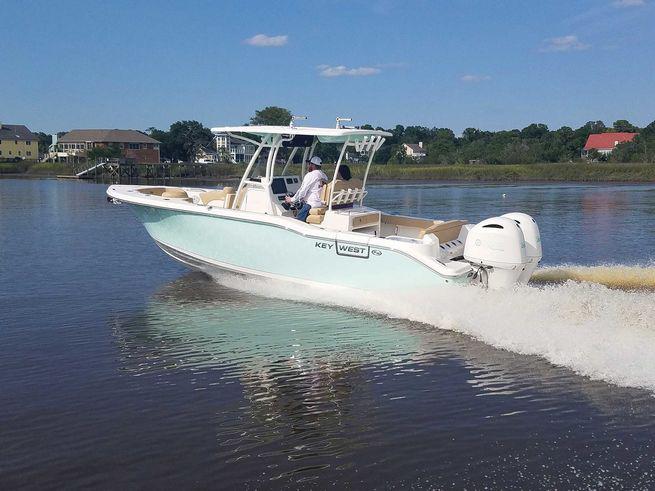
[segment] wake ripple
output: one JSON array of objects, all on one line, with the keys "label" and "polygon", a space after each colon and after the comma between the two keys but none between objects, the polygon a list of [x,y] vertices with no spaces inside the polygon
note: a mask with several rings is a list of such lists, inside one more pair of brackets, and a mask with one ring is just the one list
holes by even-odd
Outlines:
[{"label": "wake ripple", "polygon": [[636,290],[655,290],[655,268],[647,267],[616,265],[584,266],[566,265],[544,268],[536,271],[531,281],[533,283],[561,283],[569,280],[601,284],[613,289]]},{"label": "wake ripple", "polygon": [[[230,287],[266,296],[304,302],[328,304],[424,323],[439,328],[466,334],[498,348],[522,354],[540,356],[556,365],[569,368],[581,375],[626,387],[642,388],[655,392],[655,296],[648,289],[655,284],[655,270],[649,268],[644,272],[628,266],[606,266],[599,268],[570,267],[539,270],[536,279],[557,277],[560,284],[524,285],[508,291],[485,291],[479,288],[463,287],[372,293],[324,287],[299,287],[276,281],[231,276],[214,276],[218,282]],[[615,288],[621,287],[630,289],[613,289],[601,284],[578,280],[596,278]]]}]

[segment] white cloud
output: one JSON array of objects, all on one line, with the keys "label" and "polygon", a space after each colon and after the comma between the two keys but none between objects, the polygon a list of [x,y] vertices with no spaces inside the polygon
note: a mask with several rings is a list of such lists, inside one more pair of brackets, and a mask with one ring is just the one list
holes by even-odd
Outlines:
[{"label": "white cloud", "polygon": [[245,43],[252,46],[261,47],[278,47],[286,45],[288,41],[288,36],[286,35],[268,36],[264,34],[257,34],[250,38],[244,40],[244,44]]},{"label": "white cloud", "polygon": [[319,75],[326,77],[353,76],[369,76],[379,74],[382,69],[375,67],[365,67],[349,68],[343,65],[334,66],[324,65],[318,65]]},{"label": "white cloud", "polygon": [[491,80],[491,77],[487,75],[466,74],[459,78],[463,82],[470,83],[474,83],[484,81]]},{"label": "white cloud", "polygon": [[617,0],[613,2],[613,5],[617,7],[628,7],[641,6],[646,5],[646,1],[644,0]]},{"label": "white cloud", "polygon": [[580,41],[576,35],[565,35],[567,36],[556,37],[545,40],[540,50],[542,52],[555,52],[578,51],[589,49],[591,46]]}]

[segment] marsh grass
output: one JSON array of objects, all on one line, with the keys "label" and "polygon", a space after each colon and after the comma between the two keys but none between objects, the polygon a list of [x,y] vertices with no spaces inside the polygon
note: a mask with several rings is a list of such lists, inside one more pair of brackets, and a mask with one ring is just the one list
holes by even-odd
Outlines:
[{"label": "marsh grass", "polygon": [[[639,163],[545,163],[539,164],[485,165],[372,165],[369,178],[373,180],[453,181],[519,182],[523,181],[574,182],[655,182],[655,164]],[[182,179],[191,177],[217,179],[240,178],[245,168],[245,164],[197,165],[195,173],[191,172],[188,165],[174,165],[165,174]],[[0,163],[0,174],[22,174],[40,176],[71,175],[75,173],[75,169],[72,165],[64,163],[19,163]],[[362,179],[365,169],[365,164],[350,165],[353,177]],[[331,179],[334,170],[334,164],[328,164],[322,168]],[[300,165],[294,165],[289,169],[288,174],[300,174]]]}]

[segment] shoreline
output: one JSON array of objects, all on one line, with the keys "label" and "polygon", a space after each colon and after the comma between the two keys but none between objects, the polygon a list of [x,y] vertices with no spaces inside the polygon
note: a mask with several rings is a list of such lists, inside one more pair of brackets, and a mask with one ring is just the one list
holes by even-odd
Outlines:
[{"label": "shoreline", "polygon": [[[576,180],[548,179],[516,180],[512,181],[502,180],[446,179],[430,178],[422,179],[400,178],[378,178],[370,177],[367,182],[385,185],[401,184],[406,185],[437,184],[445,184],[462,185],[466,184],[497,185],[538,185],[561,184],[577,184],[600,185],[608,184],[625,185],[632,185],[655,184],[655,180]],[[57,180],[73,182],[85,182],[101,184],[117,184],[112,181],[106,180],[80,179],[69,177],[65,178],[55,175],[11,174],[0,174],[0,180]],[[240,177],[225,177],[227,178],[203,179],[197,179],[175,178],[170,184],[162,181],[150,182],[143,181],[136,183],[145,186],[159,186],[163,185],[180,186],[204,183],[208,185],[239,182]]]},{"label": "shoreline", "polygon": [[[497,184],[538,183],[622,183],[626,184],[655,183],[655,163],[542,163],[538,164],[477,165],[372,165],[368,178],[372,182],[402,182],[408,184],[429,183],[493,183]],[[198,182],[214,183],[239,180],[244,166],[224,165],[206,169],[209,175],[187,178],[174,175],[167,179],[151,179],[152,184],[167,181],[171,183]],[[66,176],[68,169],[57,168],[50,171],[30,172],[29,168],[24,172],[14,172],[0,173],[0,178],[49,179]],[[363,165],[351,165],[353,177],[362,179],[365,167]],[[329,164],[324,166],[324,171],[330,176],[335,166]],[[299,173],[299,169],[292,169],[292,173]],[[144,184],[149,182],[144,179]]]}]

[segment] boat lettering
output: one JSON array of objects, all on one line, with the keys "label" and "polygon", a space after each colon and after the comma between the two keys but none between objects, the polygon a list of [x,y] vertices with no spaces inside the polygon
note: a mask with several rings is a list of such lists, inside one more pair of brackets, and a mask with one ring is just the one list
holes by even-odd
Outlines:
[{"label": "boat lettering", "polygon": [[369,250],[368,246],[364,247],[355,245],[347,244],[341,244],[337,243],[337,247],[336,251],[338,255],[365,258],[369,258]]},{"label": "boat lettering", "polygon": [[315,241],[315,247],[329,250],[333,248],[334,246],[334,244],[332,243]]}]

